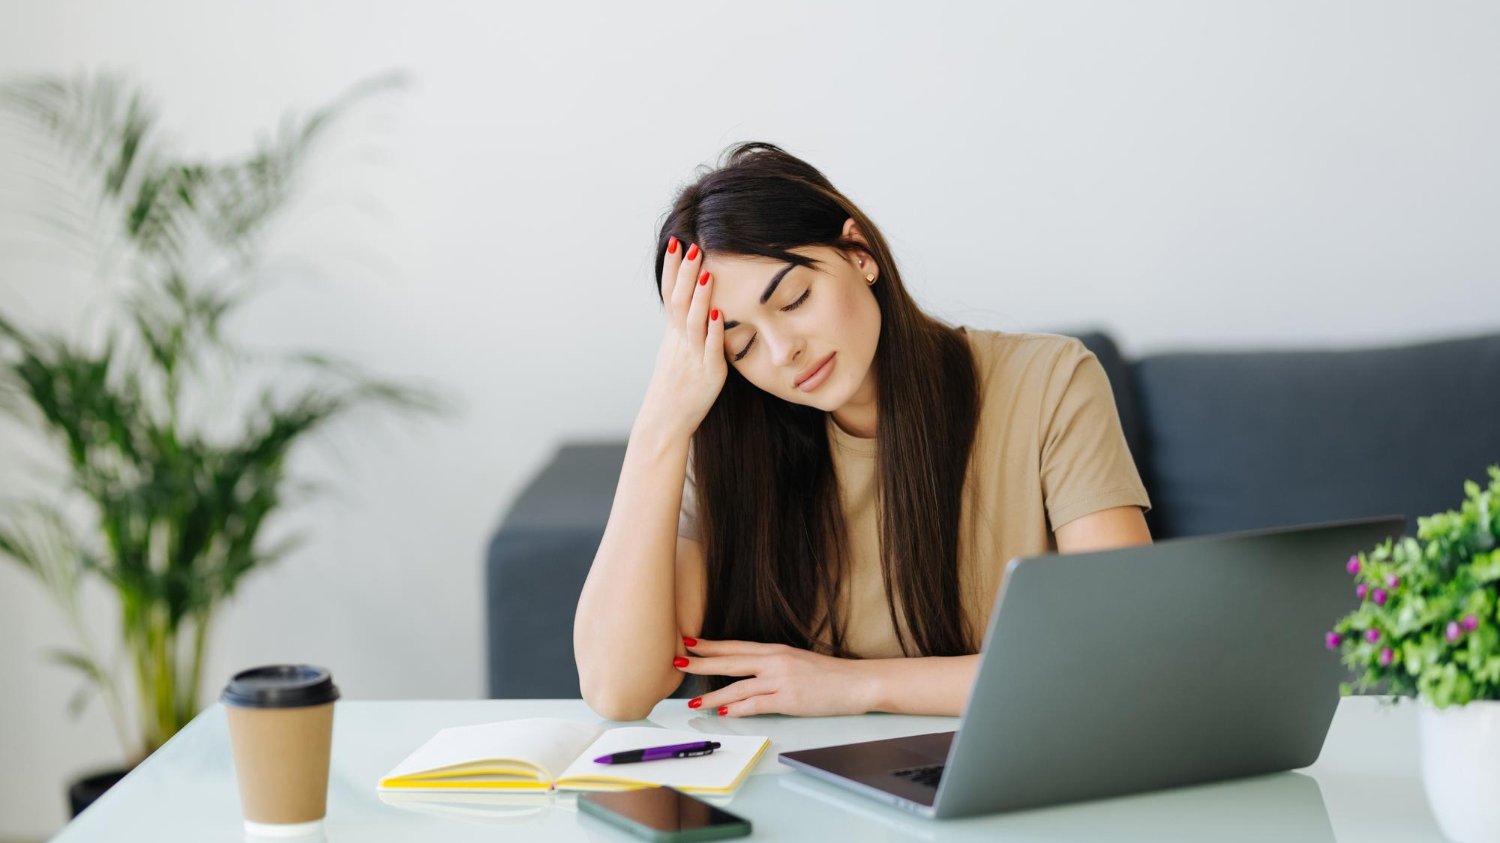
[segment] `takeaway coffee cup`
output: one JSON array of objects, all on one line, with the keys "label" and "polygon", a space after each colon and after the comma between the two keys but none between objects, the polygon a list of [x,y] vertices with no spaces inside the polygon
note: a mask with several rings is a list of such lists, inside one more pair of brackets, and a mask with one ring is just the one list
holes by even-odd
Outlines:
[{"label": "takeaway coffee cup", "polygon": [[226,710],[245,828],[251,835],[287,837],[318,833],[326,813],[334,703],[340,694],[327,669],[308,665],[270,665],[237,672],[219,697]]}]

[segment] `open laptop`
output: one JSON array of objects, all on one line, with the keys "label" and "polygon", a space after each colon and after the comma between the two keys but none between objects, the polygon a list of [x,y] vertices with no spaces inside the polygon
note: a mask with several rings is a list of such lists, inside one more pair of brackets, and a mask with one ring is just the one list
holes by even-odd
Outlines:
[{"label": "open laptop", "polygon": [[1384,517],[1176,539],[1106,551],[1010,559],[984,641],[977,675],[957,731],[784,752],[780,761],[805,772],[925,816],[938,818],[1002,812],[1300,768],[1316,761],[1339,700],[1338,684],[1349,677],[1337,654],[1326,649],[1323,634],[1358,602],[1345,566],[1349,557],[1404,533],[1404,517]]}]

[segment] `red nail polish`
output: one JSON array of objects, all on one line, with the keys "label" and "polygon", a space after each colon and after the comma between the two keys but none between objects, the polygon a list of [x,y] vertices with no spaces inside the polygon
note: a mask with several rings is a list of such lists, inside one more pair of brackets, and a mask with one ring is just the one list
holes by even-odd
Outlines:
[{"label": "red nail polish", "polygon": [[694,698],[688,703],[689,707],[695,709],[701,707],[702,703],[702,697],[697,697],[699,698]]},{"label": "red nail polish", "polygon": [[[696,639],[689,637],[683,637],[683,641],[685,646],[689,647],[693,647],[697,645]],[[718,310],[714,309],[713,313],[716,317],[717,311]]]},{"label": "red nail polish", "polygon": [[[711,310],[710,317],[711,321],[717,321],[719,317],[719,312],[716,308]],[[688,644],[688,646],[695,646],[692,644]]]},{"label": "red nail polish", "polygon": [[681,668],[688,666],[688,658],[678,656],[673,659],[673,663],[674,667]]},{"label": "red nail polish", "polygon": [[722,706],[718,708],[717,713],[722,716],[727,714],[727,706]]},{"label": "red nail polish", "polygon": [[678,239],[673,235],[669,240],[667,248],[668,253],[675,254],[678,247]]},{"label": "red nail polish", "polygon": [[704,271],[701,275],[699,279],[699,286],[706,285],[711,274],[707,271]]},{"label": "red nail polish", "polygon": [[692,244],[690,247],[686,256],[686,260],[691,261],[695,259],[699,254],[699,250],[696,244]]}]

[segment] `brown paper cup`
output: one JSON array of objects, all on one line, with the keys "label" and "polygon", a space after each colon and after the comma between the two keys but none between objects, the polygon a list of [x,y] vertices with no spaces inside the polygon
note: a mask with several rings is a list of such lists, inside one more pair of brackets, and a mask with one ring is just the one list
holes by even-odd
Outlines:
[{"label": "brown paper cup", "polygon": [[333,700],[338,694],[326,671],[308,666],[283,665],[258,668],[237,674],[223,694],[245,828],[254,835],[285,837],[317,832],[326,813],[334,708]]}]

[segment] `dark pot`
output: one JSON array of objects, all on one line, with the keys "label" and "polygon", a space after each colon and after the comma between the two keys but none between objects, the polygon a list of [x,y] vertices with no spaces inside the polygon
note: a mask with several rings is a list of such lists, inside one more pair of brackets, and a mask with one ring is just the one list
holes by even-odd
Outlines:
[{"label": "dark pot", "polygon": [[114,769],[99,772],[76,781],[69,786],[68,794],[72,817],[76,817],[115,784],[128,774],[129,769]]}]

